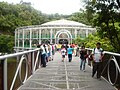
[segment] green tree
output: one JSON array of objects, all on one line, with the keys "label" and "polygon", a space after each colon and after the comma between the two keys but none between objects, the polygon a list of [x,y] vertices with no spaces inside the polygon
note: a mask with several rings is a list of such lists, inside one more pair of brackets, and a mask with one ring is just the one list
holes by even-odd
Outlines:
[{"label": "green tree", "polygon": [[82,39],[79,37],[74,40],[74,42],[80,45],[82,45],[82,43],[84,43],[86,48],[95,48],[96,47],[96,43],[99,42],[101,43],[103,49],[107,51],[114,51],[114,49],[110,43],[109,39],[107,38],[101,39],[98,34],[98,33],[94,34],[95,35],[90,34],[89,36],[84,39]]},{"label": "green tree", "polygon": [[21,3],[23,4],[17,4],[13,5],[15,4],[10,4],[6,2],[0,2],[0,33],[2,33],[14,35],[14,30],[18,27],[22,26],[35,25],[39,25],[47,21],[46,20],[45,18],[47,18],[39,11],[34,9],[31,5],[27,4],[25,4]]},{"label": "green tree", "polygon": [[87,25],[91,25],[91,21],[89,17],[88,16],[87,12],[82,10],[82,11],[77,12],[72,14],[72,15],[67,19],[79,22]]},{"label": "green tree", "polygon": [[119,7],[120,8],[118,3],[120,2],[118,2],[116,3],[117,0],[94,0],[92,1],[94,2],[88,1],[91,2],[91,5],[90,5],[95,12],[96,16],[94,19],[94,26],[95,26],[99,27],[98,32],[99,32],[99,36],[102,38],[108,38],[112,46],[114,47],[115,51],[116,52],[120,53],[120,28],[119,26],[120,22],[120,18],[117,17],[120,17],[119,11]]},{"label": "green tree", "polygon": [[9,35],[0,35],[0,53],[12,53],[13,51],[14,43],[13,40],[14,42],[14,37]]}]

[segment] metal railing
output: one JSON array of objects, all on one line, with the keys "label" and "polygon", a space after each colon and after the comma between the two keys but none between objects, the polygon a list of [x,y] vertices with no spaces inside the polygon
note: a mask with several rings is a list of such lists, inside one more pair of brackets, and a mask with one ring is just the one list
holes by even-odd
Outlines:
[{"label": "metal railing", "polygon": [[[21,85],[26,82],[26,81],[29,77],[30,76],[39,68],[40,68],[41,61],[40,58],[41,60],[40,55],[40,49],[34,49],[36,50],[32,50],[21,52],[16,53],[12,54],[4,55],[5,56],[0,56],[0,62],[1,66],[2,70],[1,68],[2,77],[0,77],[2,79],[1,84],[2,82],[2,86],[0,86],[2,90],[12,90],[16,89]],[[15,64],[15,68],[9,67],[7,66],[11,66],[7,64],[10,62],[12,63],[12,66]],[[15,59],[10,60],[8,59],[13,58]],[[10,79],[9,81],[9,77],[11,78],[12,77],[11,81]],[[10,71],[8,70],[13,71],[9,73],[8,72]],[[24,66],[24,70],[23,72],[23,68]],[[15,70],[11,70],[9,69],[13,69]],[[14,63],[15,61],[16,63]],[[9,87],[8,85],[9,83]],[[12,75],[14,76],[11,76]]]},{"label": "metal railing", "polygon": [[[36,50],[31,50],[22,52],[14,53],[15,54],[10,54],[2,56],[0,56],[0,64],[2,68],[2,76],[3,80],[1,81],[3,84],[0,89],[5,90],[12,90],[17,89],[20,85],[24,84],[29,77],[30,76],[39,68],[40,68],[41,61],[40,54],[40,49],[34,49]],[[107,81],[113,85],[120,87],[120,54],[104,51],[103,66],[102,71],[102,75]],[[12,67],[7,67],[10,65],[8,64],[10,60],[9,59],[9,58],[13,58],[13,57],[16,59],[12,60],[12,65],[16,64],[15,70],[11,70],[11,72],[9,72],[14,74],[12,74],[12,78],[10,81],[9,78],[11,75],[8,73],[9,71]],[[19,81],[19,85],[17,84],[16,86],[16,81]],[[90,51],[93,49],[88,49],[88,48],[86,49]],[[25,71],[24,70],[24,75],[23,72],[23,66]],[[16,63],[13,62],[16,61]]]},{"label": "metal railing", "polygon": [[[102,64],[102,71],[101,75],[112,85],[117,86],[115,87],[120,88],[120,54],[106,51],[102,52],[104,53],[104,56]],[[91,52],[93,49],[87,48],[87,50]]]}]

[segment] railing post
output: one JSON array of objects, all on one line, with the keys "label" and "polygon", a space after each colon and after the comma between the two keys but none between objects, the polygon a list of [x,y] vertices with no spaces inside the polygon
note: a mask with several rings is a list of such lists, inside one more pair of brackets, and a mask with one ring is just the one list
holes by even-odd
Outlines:
[{"label": "railing post", "polygon": [[3,86],[4,90],[7,90],[7,60],[6,58],[3,62],[3,84],[4,82]]},{"label": "railing post", "polygon": [[34,52],[32,52],[32,75],[34,72]]}]

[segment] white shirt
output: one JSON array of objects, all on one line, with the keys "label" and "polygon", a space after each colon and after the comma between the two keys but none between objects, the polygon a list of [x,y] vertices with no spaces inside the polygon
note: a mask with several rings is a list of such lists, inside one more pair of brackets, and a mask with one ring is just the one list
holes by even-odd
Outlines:
[{"label": "white shirt", "polygon": [[50,52],[52,52],[52,45],[50,45]]},{"label": "white shirt", "polygon": [[64,55],[66,54],[66,49],[63,48],[61,51],[61,54]]},{"label": "white shirt", "polygon": [[103,51],[101,47],[100,49],[94,48],[96,49],[93,49],[92,53],[94,56],[95,63],[96,62],[100,62],[101,56],[103,53]]},{"label": "white shirt", "polygon": [[47,53],[49,53],[48,46],[46,44],[46,49]]},{"label": "white shirt", "polygon": [[46,52],[44,47],[43,44],[40,48],[42,49],[42,54],[45,54]]}]

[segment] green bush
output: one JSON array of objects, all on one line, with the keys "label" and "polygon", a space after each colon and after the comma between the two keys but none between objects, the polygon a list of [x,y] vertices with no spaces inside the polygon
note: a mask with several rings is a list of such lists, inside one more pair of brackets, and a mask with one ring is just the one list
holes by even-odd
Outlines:
[{"label": "green bush", "polygon": [[86,38],[82,39],[79,37],[74,40],[75,43],[81,45],[83,43],[84,43],[86,48],[95,48],[96,47],[96,43],[99,42],[101,43],[101,46],[104,50],[109,51],[114,51],[114,48],[112,47],[108,38],[101,39],[97,33],[93,35],[91,34]]}]

